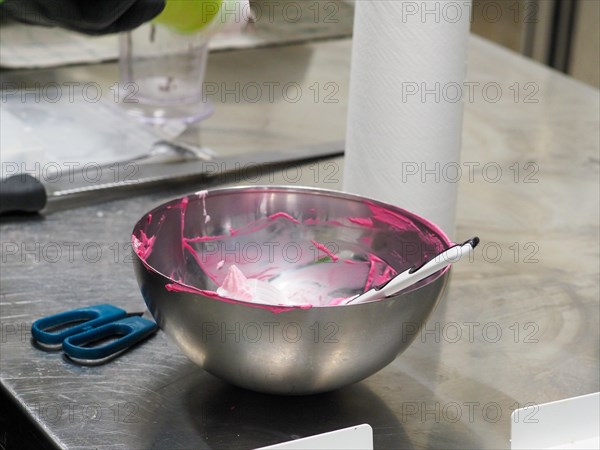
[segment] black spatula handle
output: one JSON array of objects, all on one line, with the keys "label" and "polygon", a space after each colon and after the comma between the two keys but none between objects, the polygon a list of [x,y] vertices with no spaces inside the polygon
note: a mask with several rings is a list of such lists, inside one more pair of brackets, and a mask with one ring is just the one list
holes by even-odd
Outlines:
[{"label": "black spatula handle", "polygon": [[0,181],[0,214],[23,212],[31,213],[40,211],[45,207],[47,200],[47,193],[43,184],[36,178],[28,174],[14,175]]}]

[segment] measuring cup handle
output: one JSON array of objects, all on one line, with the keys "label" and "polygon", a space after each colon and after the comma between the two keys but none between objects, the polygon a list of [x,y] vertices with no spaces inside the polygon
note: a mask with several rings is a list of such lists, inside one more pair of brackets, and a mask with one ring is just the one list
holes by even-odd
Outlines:
[{"label": "measuring cup handle", "polygon": [[[31,331],[33,338],[42,344],[55,345],[62,343],[68,337],[85,331],[91,328],[98,327],[106,323],[111,322],[126,317],[127,311],[109,304],[101,304],[93,306],[76,309],[45,317],[37,320],[32,324]],[[84,322],[68,326],[57,332],[46,331],[47,329],[82,321]]]},{"label": "measuring cup handle", "polygon": [[[63,341],[63,349],[64,353],[73,358],[84,360],[97,360],[106,358],[130,347],[154,333],[158,328],[156,324],[152,321],[136,316],[118,320],[84,332],[79,334],[73,335]],[[84,345],[107,338],[115,336],[121,336],[116,340],[103,345],[85,347]]]}]

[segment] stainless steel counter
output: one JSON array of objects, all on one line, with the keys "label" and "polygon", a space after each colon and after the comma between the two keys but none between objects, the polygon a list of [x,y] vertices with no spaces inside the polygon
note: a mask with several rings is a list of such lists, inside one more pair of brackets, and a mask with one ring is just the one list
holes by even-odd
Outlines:
[{"label": "stainless steel counter", "polygon": [[[600,390],[599,381],[599,92],[475,37],[471,42],[458,218],[457,240],[477,234],[483,239],[473,262],[457,265],[448,294],[416,341],[394,363],[362,382],[329,394],[292,398],[261,395],[232,387],[196,367],[161,333],[109,364],[95,367],[74,366],[59,353],[48,353],[32,346],[28,329],[34,319],[61,310],[105,301],[136,311],[144,306],[133,275],[127,242],[134,223],[145,211],[175,195],[200,189],[198,185],[36,217],[1,220],[2,265],[0,295],[1,340],[0,385],[49,442],[67,448],[253,448],[363,423],[374,427],[375,448],[508,448],[513,409]],[[304,94],[294,103],[277,89],[271,101],[266,90],[258,103],[214,96],[218,113],[187,136],[226,154],[344,139],[350,53],[349,39],[279,48],[212,54],[207,80],[216,83],[299,83]],[[340,189],[342,174],[341,158],[260,177],[238,180],[240,184],[296,183]],[[45,79],[113,83],[117,77],[114,64],[64,68],[46,72],[4,73],[3,79]],[[19,433],[13,429],[0,434],[0,447],[14,445]],[[517,420],[535,421],[535,414]]]}]

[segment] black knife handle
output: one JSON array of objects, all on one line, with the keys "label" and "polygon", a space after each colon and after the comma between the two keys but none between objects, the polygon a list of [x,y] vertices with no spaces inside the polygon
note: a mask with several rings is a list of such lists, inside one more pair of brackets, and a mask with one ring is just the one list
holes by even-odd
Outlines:
[{"label": "black knife handle", "polygon": [[28,174],[17,174],[9,177],[0,181],[0,214],[20,212],[27,212],[29,213],[41,211],[45,206],[47,201],[47,194],[44,185],[36,178]]}]

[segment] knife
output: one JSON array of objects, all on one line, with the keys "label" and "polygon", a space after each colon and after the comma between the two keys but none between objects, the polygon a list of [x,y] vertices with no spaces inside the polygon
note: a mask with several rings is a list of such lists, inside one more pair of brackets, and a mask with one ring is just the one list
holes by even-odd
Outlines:
[{"label": "knife", "polygon": [[130,192],[142,192],[149,188],[159,186],[163,183],[181,183],[243,171],[251,172],[265,168],[302,163],[344,155],[344,142],[339,141],[297,148],[269,151],[231,156],[167,163],[156,163],[138,164],[130,162],[118,163],[108,166],[95,166],[88,170],[70,170],[44,182],[28,173],[13,175],[0,181],[0,215],[8,213],[28,213],[39,212],[45,209],[49,203],[62,199],[83,197],[95,195],[101,192],[126,190]]}]

